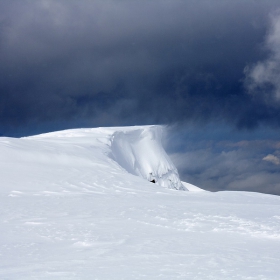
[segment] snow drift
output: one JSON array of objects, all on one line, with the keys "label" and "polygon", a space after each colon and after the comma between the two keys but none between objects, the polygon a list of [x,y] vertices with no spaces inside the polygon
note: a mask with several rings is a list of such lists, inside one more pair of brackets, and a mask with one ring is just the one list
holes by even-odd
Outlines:
[{"label": "snow drift", "polygon": [[144,128],[128,131],[117,131],[112,135],[111,146],[113,157],[122,167],[130,173],[141,177],[151,182],[154,182],[163,187],[179,190],[187,190],[182,184],[179,178],[178,171],[164,150],[161,144],[162,130],[163,128],[159,126],[149,126]]}]

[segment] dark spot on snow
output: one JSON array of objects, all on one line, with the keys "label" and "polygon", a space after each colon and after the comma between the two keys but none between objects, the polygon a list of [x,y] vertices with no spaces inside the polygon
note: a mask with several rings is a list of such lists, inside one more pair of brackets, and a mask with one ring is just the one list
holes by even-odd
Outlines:
[{"label": "dark spot on snow", "polygon": [[155,183],[157,182],[153,179],[154,180],[152,180],[149,182]]}]

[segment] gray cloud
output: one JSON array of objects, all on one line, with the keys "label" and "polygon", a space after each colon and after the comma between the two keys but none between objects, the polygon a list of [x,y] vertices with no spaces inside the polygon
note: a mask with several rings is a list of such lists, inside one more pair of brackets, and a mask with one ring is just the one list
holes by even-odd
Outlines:
[{"label": "gray cloud", "polygon": [[188,148],[185,153],[173,153],[171,156],[179,171],[181,179],[194,184],[202,188],[213,191],[225,190],[238,191],[252,191],[280,195],[280,179],[279,160],[277,156],[271,154],[267,157],[267,151],[273,152],[279,155],[279,141],[255,140],[241,142],[227,141],[206,142],[197,141],[194,143],[185,143]]},{"label": "gray cloud", "polygon": [[269,154],[262,159],[264,160],[270,162],[276,165],[279,165],[280,163],[280,161],[278,157],[274,155],[270,154]]},{"label": "gray cloud", "polygon": [[280,97],[280,39],[280,9],[270,15],[270,27],[267,35],[265,40],[264,47],[268,54],[267,58],[245,68],[246,78],[246,85],[248,88],[249,92],[253,94],[260,93],[263,95],[264,100],[267,100],[268,94],[272,94],[272,100],[275,101],[275,99],[279,101]]}]

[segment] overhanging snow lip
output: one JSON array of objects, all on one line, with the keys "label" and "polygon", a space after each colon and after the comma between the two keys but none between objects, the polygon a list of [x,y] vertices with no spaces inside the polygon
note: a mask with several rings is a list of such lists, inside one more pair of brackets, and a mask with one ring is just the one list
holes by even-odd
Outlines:
[{"label": "overhanging snow lip", "polygon": [[111,137],[111,148],[113,159],[128,172],[132,174],[143,178],[149,181],[155,180],[155,182],[163,187],[180,190],[187,190],[180,181],[178,171],[164,150],[161,143],[161,139],[164,128],[163,126],[147,126],[138,128],[121,131],[123,130],[118,130],[113,133]]}]

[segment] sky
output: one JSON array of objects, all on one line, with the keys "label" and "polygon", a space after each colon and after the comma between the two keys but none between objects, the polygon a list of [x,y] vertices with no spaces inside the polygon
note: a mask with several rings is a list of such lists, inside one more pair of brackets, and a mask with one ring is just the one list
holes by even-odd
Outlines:
[{"label": "sky", "polygon": [[194,1],[172,0],[111,0],[77,0],[0,0],[0,136],[17,137],[70,128],[156,124],[166,124],[170,132],[165,144],[179,170],[181,178],[209,190],[248,190],[280,195],[280,85],[280,0],[235,0],[198,0]]}]

